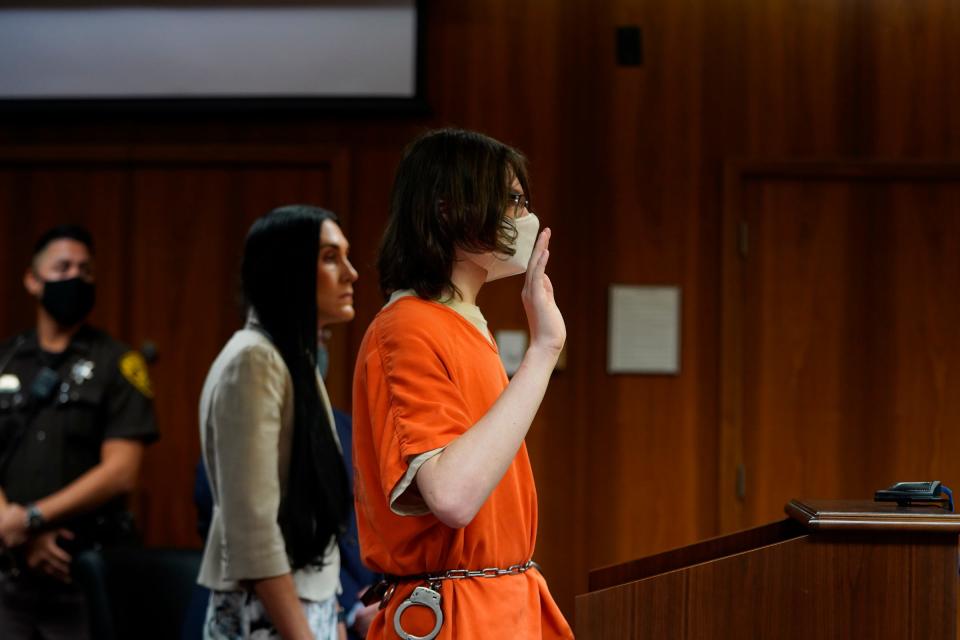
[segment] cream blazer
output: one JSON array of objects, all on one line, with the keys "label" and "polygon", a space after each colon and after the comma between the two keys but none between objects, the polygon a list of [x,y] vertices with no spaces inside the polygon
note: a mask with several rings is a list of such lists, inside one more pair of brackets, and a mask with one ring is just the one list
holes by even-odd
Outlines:
[{"label": "cream blazer", "polygon": [[[277,576],[291,571],[277,515],[287,480],[294,421],[293,384],[281,354],[251,320],[244,329],[235,333],[212,364],[201,394],[199,418],[202,453],[213,496],[213,514],[201,566],[198,582],[212,590],[231,591],[244,589],[239,581]],[[323,569],[308,566],[295,572],[293,576],[299,596],[306,600],[323,601],[339,592],[339,550],[332,542],[325,553]],[[335,429],[330,403],[322,380],[317,376],[323,405],[328,413],[330,428]]]}]

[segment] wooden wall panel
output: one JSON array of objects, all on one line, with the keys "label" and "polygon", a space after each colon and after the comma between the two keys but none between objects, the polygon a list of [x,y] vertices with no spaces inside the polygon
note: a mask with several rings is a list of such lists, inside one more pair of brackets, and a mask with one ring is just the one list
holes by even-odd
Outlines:
[{"label": "wooden wall panel", "polygon": [[[108,114],[0,123],[0,145],[177,145],[189,150],[238,145],[283,145],[343,148],[351,157],[344,223],[360,273],[357,321],[337,328],[332,387],[343,404],[353,359],[365,326],[380,307],[372,261],[386,212],[393,171],[403,145],[424,128],[452,124],[480,129],[520,147],[530,156],[535,210],[555,231],[551,272],[568,325],[568,367],[557,374],[528,439],[541,497],[541,533],[537,554],[564,609],[572,616],[574,594],[586,588],[586,570],[706,538],[721,530],[720,497],[734,486],[719,455],[725,432],[720,428],[723,285],[721,266],[724,161],[729,158],[960,159],[960,48],[960,7],[952,0],[774,0],[762,3],[733,0],[632,0],[547,2],[543,0],[470,0],[427,3],[427,97],[433,112],[420,117],[301,114],[138,116]],[[682,369],[678,376],[608,376],[605,363],[607,286],[612,283],[679,285],[683,290]],[[485,289],[481,301],[493,329],[525,326],[514,282]],[[629,23],[643,28],[644,58],[642,67],[615,66],[614,29]],[[19,246],[42,222],[4,216],[0,221],[0,264],[9,265],[7,246]],[[926,374],[942,406],[958,395],[949,354]],[[22,190],[15,162],[0,173],[0,202],[12,202]],[[959,275],[942,264],[950,254],[935,247],[921,271],[956,282]],[[5,301],[0,328],[11,330],[30,319],[19,306],[8,313]],[[172,544],[188,527],[170,523],[152,541]],[[139,268],[157,296],[165,274],[146,265]],[[899,390],[897,406],[910,411],[917,402],[913,386]],[[19,275],[6,270],[0,293],[19,292]],[[226,323],[226,310],[205,307],[195,315]],[[185,389],[175,402],[185,416],[196,406]],[[192,519],[187,496],[178,511],[165,514],[170,519]],[[202,262],[219,278],[226,278],[233,265]],[[890,474],[910,466],[886,457]],[[233,192],[223,204],[257,197]],[[149,237],[128,245],[148,253]],[[74,202],[95,198],[89,190],[75,193]],[[895,299],[896,313],[906,313],[907,300]],[[187,469],[178,461],[171,474],[181,475]],[[916,331],[939,332],[933,324]]]},{"label": "wooden wall panel", "polygon": [[[711,427],[715,374],[710,365],[715,344],[709,319],[716,301],[699,282],[715,273],[712,220],[700,214],[704,144],[701,105],[712,98],[703,92],[706,3],[652,3],[622,2],[592,7],[585,21],[595,41],[580,75],[596,101],[577,110],[583,119],[578,126],[594,141],[587,157],[600,166],[587,177],[591,198],[583,206],[593,223],[583,243],[593,248],[595,265],[586,272],[580,291],[585,303],[572,311],[587,330],[586,339],[570,348],[591,354],[581,382],[586,385],[588,414],[584,476],[580,481],[588,486],[582,537],[585,567],[616,563],[616,558],[636,557],[705,537],[716,531],[711,500],[715,471],[715,429]],[[606,369],[607,290],[611,283],[679,286],[682,292],[681,373],[677,376],[608,375]],[[644,30],[644,66],[631,68],[614,66],[614,28],[622,24],[639,24]]]},{"label": "wooden wall panel", "polygon": [[960,393],[960,334],[956,329],[960,324],[960,299],[957,295],[960,271],[960,183],[955,181],[934,186],[897,183],[886,189],[884,210],[894,219],[890,234],[893,239],[888,266],[892,283],[890,296],[886,301],[879,339],[894,345],[888,363],[880,363],[889,369],[891,377],[888,412],[896,421],[887,441],[885,455],[877,457],[890,463],[873,467],[874,474],[885,472],[890,477],[899,478],[924,473],[941,478],[949,486],[960,486],[960,466],[954,453],[960,450]]},{"label": "wooden wall panel", "polygon": [[[190,493],[192,485],[183,481],[192,477],[198,454],[196,406],[208,366],[227,339],[242,323],[239,269],[244,237],[254,219],[277,206],[298,201],[342,209],[346,196],[345,172],[334,173],[327,158],[317,157],[314,166],[288,166],[267,148],[253,153],[237,167],[214,156],[203,166],[183,170],[176,168],[185,159],[176,157],[168,167],[138,169],[134,176],[136,200],[134,239],[137,249],[134,265],[136,281],[142,286],[132,306],[134,332],[154,342],[163,355],[154,368],[159,393],[164,393],[164,401],[157,403],[158,418],[170,437],[164,439],[151,451],[145,466],[142,516],[147,543],[162,544],[167,540],[188,541],[195,535],[191,520],[183,517],[183,496]],[[343,399],[344,376],[333,376],[332,397]],[[167,490],[170,478],[180,479],[171,495]],[[336,341],[331,350],[344,351],[343,341]]]},{"label": "wooden wall panel", "polygon": [[871,137],[864,139],[871,153],[881,156],[916,157],[956,157],[960,136],[960,87],[949,79],[960,73],[960,50],[951,45],[960,33],[960,5],[949,0],[928,0],[920,3],[901,0],[888,0],[878,3],[861,0],[858,9],[863,26],[859,43],[869,55],[861,56],[862,107],[858,115]]},{"label": "wooden wall panel", "polygon": [[197,542],[195,513],[184,513],[183,497],[191,491],[190,481],[199,457],[196,404],[206,373],[202,363],[209,365],[242,318],[237,270],[245,229],[249,227],[249,215],[242,215],[235,194],[240,185],[238,178],[222,168],[213,170],[155,168],[134,170],[134,217],[132,275],[138,286],[131,293],[130,307],[136,339],[149,340],[157,345],[158,359],[151,367],[156,395],[156,411],[163,437],[151,448],[145,461],[138,516],[148,544],[174,539],[180,544]]},{"label": "wooden wall panel", "polygon": [[[0,190],[3,213],[0,217],[0,259],[5,276],[0,287],[0,321],[6,335],[35,323],[34,306],[22,283],[24,273],[30,263],[34,243],[42,232],[57,223],[75,222],[87,225],[95,236],[95,248],[105,249],[96,252],[95,263],[99,281],[106,289],[124,286],[123,268],[128,256],[113,247],[123,247],[128,226],[125,215],[128,182],[123,172],[114,167],[105,167],[93,174],[70,167],[46,164],[29,171],[7,163],[0,166]],[[124,308],[109,298],[98,300],[94,317],[97,322],[122,326],[125,321]]]},{"label": "wooden wall panel", "polygon": [[[227,339],[243,322],[239,269],[244,239],[252,220],[278,205],[294,202],[315,203],[345,212],[349,203],[348,157],[339,150],[272,148],[193,148],[157,146],[128,149],[95,147],[35,149],[31,159],[22,158],[18,170],[1,174],[13,193],[20,192],[0,214],[0,220],[29,222],[6,237],[12,242],[32,238],[56,221],[75,220],[89,225],[99,248],[97,260],[98,302],[91,320],[137,349],[147,341],[154,345],[158,358],[151,368],[161,440],[148,450],[139,489],[132,503],[148,545],[198,546],[192,497],[194,469],[200,456],[196,408],[208,367]],[[23,293],[16,315],[3,316],[5,334],[30,324],[33,306]],[[349,404],[348,377],[341,368],[331,376],[331,395],[341,407]],[[29,256],[29,243],[18,242],[10,257],[24,264]],[[343,337],[336,338],[330,351],[344,355],[348,347]],[[63,203],[80,203],[65,213]],[[53,163],[67,168],[47,169]]]}]

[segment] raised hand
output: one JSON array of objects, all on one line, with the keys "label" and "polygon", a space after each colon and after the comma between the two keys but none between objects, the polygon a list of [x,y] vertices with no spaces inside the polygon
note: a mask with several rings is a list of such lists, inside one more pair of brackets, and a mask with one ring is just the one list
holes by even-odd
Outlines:
[{"label": "raised hand", "polygon": [[563,347],[566,336],[565,324],[561,313],[555,302],[553,286],[545,271],[549,258],[549,243],[551,236],[551,230],[547,228],[540,233],[529,261],[522,293],[522,300],[528,320],[531,339],[530,344],[531,348],[538,348],[546,350],[558,356]]}]

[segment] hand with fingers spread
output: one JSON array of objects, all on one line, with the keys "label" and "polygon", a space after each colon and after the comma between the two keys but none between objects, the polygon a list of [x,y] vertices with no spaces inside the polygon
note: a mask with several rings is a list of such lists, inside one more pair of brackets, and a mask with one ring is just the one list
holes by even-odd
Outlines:
[{"label": "hand with fingers spread", "polygon": [[562,315],[555,302],[553,286],[545,271],[549,258],[549,243],[552,231],[547,227],[539,236],[529,262],[522,294],[522,299],[529,325],[531,338],[531,348],[542,348],[558,357],[566,339],[566,329]]},{"label": "hand with fingers spread", "polygon": [[42,533],[29,539],[25,544],[26,558],[26,564],[33,571],[44,574],[66,583],[71,582],[70,566],[72,558],[57,542],[58,536],[71,541],[75,535],[67,529],[59,529]]}]

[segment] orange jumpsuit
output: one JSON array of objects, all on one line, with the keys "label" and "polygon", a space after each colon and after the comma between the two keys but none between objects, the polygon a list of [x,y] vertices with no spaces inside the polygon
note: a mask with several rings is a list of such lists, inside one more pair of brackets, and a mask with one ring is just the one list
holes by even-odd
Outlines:
[{"label": "orange jumpsuit", "polygon": [[[458,312],[438,303],[404,296],[380,312],[369,327],[361,345],[354,378],[353,430],[356,504],[362,560],[371,570],[399,576],[456,569],[504,568],[525,562],[533,556],[537,529],[537,498],[526,446],[522,446],[500,482],[468,527],[454,530],[437,520],[413,491],[415,505],[405,498],[406,508],[423,515],[397,515],[389,503],[392,492],[407,472],[408,462],[417,455],[448,445],[486,414],[508,384],[496,347]],[[445,620],[438,639],[506,638],[573,638],[572,631],[552,598],[543,577],[534,569],[519,575],[444,581],[440,590]],[[368,638],[395,638],[393,618],[396,609],[421,582],[403,582],[371,627]],[[433,615],[424,607],[410,607],[403,615],[403,627],[409,634],[424,635],[433,627]]]}]

